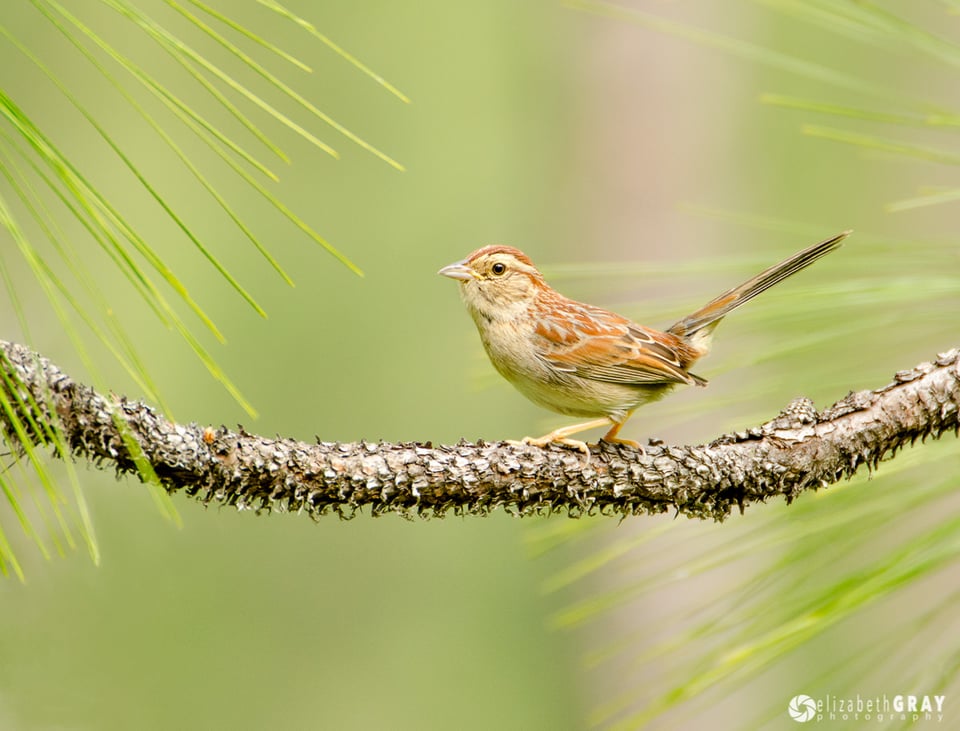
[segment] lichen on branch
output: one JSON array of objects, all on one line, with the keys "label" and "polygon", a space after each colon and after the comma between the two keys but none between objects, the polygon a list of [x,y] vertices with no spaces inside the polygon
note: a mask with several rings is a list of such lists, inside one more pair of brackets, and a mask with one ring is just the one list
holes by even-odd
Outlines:
[{"label": "lichen on branch", "polygon": [[808,399],[793,400],[778,416],[756,428],[720,436],[709,444],[692,446],[651,445],[640,451],[624,445],[593,444],[589,461],[579,452],[557,446],[542,448],[502,442],[460,442],[456,444],[304,442],[292,439],[270,439],[239,430],[173,423],[143,402],[103,395],[63,374],[53,363],[23,345],[0,341],[0,365],[7,408],[0,410],[0,426],[10,447],[22,449],[24,440],[69,456],[145,480],[156,480],[171,493],[182,491],[202,501],[258,510],[273,509],[350,517],[367,507],[373,515],[395,512],[407,515],[486,514],[497,508],[519,515],[557,513],[574,516],[596,513],[621,516],[673,511],[690,517],[722,520],[736,508],[782,495],[789,503],[804,490],[825,487],[866,467],[870,469],[917,440],[960,430],[960,348],[896,374],[892,382],[875,390],[854,392],[819,414]]}]

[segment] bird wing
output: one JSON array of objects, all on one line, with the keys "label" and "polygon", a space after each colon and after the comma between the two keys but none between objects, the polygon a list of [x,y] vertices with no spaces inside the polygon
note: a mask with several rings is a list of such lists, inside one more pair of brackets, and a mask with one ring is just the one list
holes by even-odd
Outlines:
[{"label": "bird wing", "polygon": [[668,384],[673,383],[705,385],[707,381],[685,370],[700,354],[677,336],[641,326],[613,313],[569,300],[564,319],[539,318],[535,332],[540,341],[541,356],[557,370],[593,380],[630,385]]}]

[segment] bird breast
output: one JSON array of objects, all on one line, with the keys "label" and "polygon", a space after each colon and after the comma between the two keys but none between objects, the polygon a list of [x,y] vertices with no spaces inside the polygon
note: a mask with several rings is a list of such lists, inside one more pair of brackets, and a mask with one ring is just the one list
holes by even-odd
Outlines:
[{"label": "bird breast", "polygon": [[474,317],[482,342],[491,362],[499,373],[525,396],[539,406],[570,416],[592,418],[607,416],[619,422],[625,419],[629,413],[643,403],[660,398],[670,390],[669,384],[636,385],[604,382],[581,377],[573,373],[561,371],[545,358],[536,345],[542,336],[536,332],[543,325],[526,312],[516,317],[487,318],[481,313],[476,313]]}]

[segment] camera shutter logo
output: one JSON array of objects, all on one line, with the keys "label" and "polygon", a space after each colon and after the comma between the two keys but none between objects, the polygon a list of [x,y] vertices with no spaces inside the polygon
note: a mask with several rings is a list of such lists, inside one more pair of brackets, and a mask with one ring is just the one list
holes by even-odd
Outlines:
[{"label": "camera shutter logo", "polygon": [[790,700],[788,707],[788,713],[793,720],[799,723],[805,723],[813,719],[816,713],[817,705],[813,698],[807,695],[797,695]]}]

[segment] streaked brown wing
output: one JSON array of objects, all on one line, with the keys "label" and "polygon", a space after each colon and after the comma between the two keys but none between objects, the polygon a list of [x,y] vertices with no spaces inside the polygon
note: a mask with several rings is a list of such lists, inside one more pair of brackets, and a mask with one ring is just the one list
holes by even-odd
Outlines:
[{"label": "streaked brown wing", "polygon": [[562,321],[554,318],[539,320],[536,333],[540,338],[542,357],[558,370],[585,378],[613,383],[644,385],[678,383],[704,385],[706,380],[685,371],[699,355],[675,335],[645,328],[615,314],[598,308],[568,301]]}]

